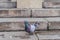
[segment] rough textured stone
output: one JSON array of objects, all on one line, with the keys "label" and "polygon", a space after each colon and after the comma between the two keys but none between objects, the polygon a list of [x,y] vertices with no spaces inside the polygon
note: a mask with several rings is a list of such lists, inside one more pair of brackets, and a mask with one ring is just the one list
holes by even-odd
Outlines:
[{"label": "rough textured stone", "polygon": [[17,0],[11,0],[11,2],[17,2]]},{"label": "rough textured stone", "polygon": [[56,40],[60,39],[60,31],[58,30],[56,31],[43,31],[37,32],[37,33],[39,40]]},{"label": "rough textured stone", "polygon": [[6,17],[8,14],[9,13],[8,10],[0,10],[0,17]]},{"label": "rough textured stone", "polygon": [[0,39],[5,40],[37,40],[37,37],[34,35],[29,35],[25,32],[19,31],[21,32],[0,32]]},{"label": "rough textured stone", "polygon": [[30,10],[0,10],[0,17],[30,17]]},{"label": "rough textured stone", "polygon": [[[2,22],[4,23],[0,23],[0,30],[24,30],[24,23],[22,22]],[[41,22],[36,29],[38,30],[41,29],[47,29],[47,24],[42,22]],[[30,22],[28,23],[33,24],[35,22]]]},{"label": "rough textured stone", "polygon": [[0,0],[0,2],[9,2],[11,0]]},{"label": "rough textured stone", "polygon": [[30,10],[9,10],[9,15],[10,15],[14,17],[14,16],[19,17],[30,17],[31,13],[30,15]]},{"label": "rough textured stone", "polygon": [[17,0],[17,8],[42,8],[42,1],[44,0]]},{"label": "rough textured stone", "polygon": [[33,9],[32,12],[32,16],[35,17],[49,17],[60,16],[60,10],[53,10],[51,9],[52,10],[46,9],[47,10],[43,9],[39,10],[41,9],[35,9],[37,10]]},{"label": "rough textured stone", "polygon": [[60,2],[60,0],[44,0],[44,2]]},{"label": "rough textured stone", "polygon": [[50,22],[49,30],[50,29],[60,29],[60,22]]},{"label": "rough textured stone", "polygon": [[60,2],[43,2],[43,8],[60,8]]},{"label": "rough textured stone", "polygon": [[16,8],[16,3],[14,2],[0,2],[0,8]]}]

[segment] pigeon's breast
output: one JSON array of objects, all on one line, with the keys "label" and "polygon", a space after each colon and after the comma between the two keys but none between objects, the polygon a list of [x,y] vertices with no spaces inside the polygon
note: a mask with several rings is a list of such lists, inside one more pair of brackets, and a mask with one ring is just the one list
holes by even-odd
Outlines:
[{"label": "pigeon's breast", "polygon": [[31,27],[30,31],[33,32],[35,31],[35,26],[33,25],[31,25]]}]

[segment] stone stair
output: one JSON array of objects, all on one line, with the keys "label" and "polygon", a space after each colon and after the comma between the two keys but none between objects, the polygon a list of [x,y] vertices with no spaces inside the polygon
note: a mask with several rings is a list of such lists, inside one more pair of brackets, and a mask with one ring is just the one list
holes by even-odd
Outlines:
[{"label": "stone stair", "polygon": [[[45,0],[43,1],[45,2],[43,2],[39,0],[41,2],[39,2],[36,0],[34,1],[34,0],[32,1],[33,0],[29,1],[31,0],[27,1],[27,0],[26,1],[22,0],[0,0],[0,39],[3,40],[60,40],[60,35],[59,37],[60,33],[60,9],[57,9],[60,7],[59,2],[59,0],[55,1],[57,0],[47,0],[49,1]],[[35,34],[31,35],[29,35],[29,34],[25,32],[24,27],[25,29],[24,22],[24,21],[28,21],[31,25],[32,24],[36,22],[39,22],[41,24],[37,26],[39,27],[37,28],[36,29]],[[37,6],[33,4],[35,4],[39,4]],[[35,3],[32,2],[35,1],[33,2]]]},{"label": "stone stair", "polygon": [[3,8],[16,8],[16,2],[15,1],[7,0],[0,0],[0,9]]}]

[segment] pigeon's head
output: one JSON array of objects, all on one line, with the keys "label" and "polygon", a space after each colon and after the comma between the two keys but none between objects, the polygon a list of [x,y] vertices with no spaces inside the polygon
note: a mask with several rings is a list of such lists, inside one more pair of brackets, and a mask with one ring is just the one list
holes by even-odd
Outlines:
[{"label": "pigeon's head", "polygon": [[40,25],[40,23],[38,22],[36,22],[34,23],[35,27],[39,27],[37,26]]}]

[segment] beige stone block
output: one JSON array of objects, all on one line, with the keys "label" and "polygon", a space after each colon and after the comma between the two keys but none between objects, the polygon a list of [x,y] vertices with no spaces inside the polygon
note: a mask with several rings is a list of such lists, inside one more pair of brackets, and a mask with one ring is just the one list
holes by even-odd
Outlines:
[{"label": "beige stone block", "polygon": [[7,17],[9,12],[7,11],[9,10],[0,10],[0,17]]},{"label": "beige stone block", "polygon": [[30,15],[30,10],[9,10],[9,16],[12,17],[30,17],[31,13]]},{"label": "beige stone block", "polygon": [[[54,31],[50,32],[52,31],[47,31],[45,35],[45,32],[41,32],[37,34],[37,35],[39,39],[40,40],[55,40],[53,39],[57,40],[55,39],[60,39],[59,35],[60,35],[60,34],[57,34],[60,32],[60,31],[56,32],[57,31],[52,32]],[[41,34],[42,33],[44,34]]]},{"label": "beige stone block", "polygon": [[11,2],[17,2],[17,0],[11,0]]},{"label": "beige stone block", "polygon": [[31,5],[30,3],[31,8],[42,8],[42,4],[43,0],[31,0]]},{"label": "beige stone block", "polygon": [[60,2],[43,2],[43,7],[46,8],[60,8]]},{"label": "beige stone block", "polygon": [[21,23],[15,22],[2,22],[4,23],[0,23],[0,30],[24,30],[24,23],[19,22]]},{"label": "beige stone block", "polygon": [[16,8],[16,3],[14,2],[0,2],[0,8]]},{"label": "beige stone block", "polygon": [[39,9],[37,10],[32,10],[32,16],[35,17],[51,17],[56,16],[60,16],[59,12],[60,13],[59,11],[60,11],[60,10],[49,10],[50,9],[46,10],[42,9],[41,10]]},{"label": "beige stone block", "polygon": [[30,10],[0,10],[0,17],[30,17],[31,13],[30,15]]},{"label": "beige stone block", "polygon": [[49,28],[50,29],[60,29],[60,22],[51,22]]},{"label": "beige stone block", "polygon": [[18,32],[0,32],[0,39],[3,40],[37,40],[37,38],[35,34],[33,35],[29,35],[25,32],[22,31]]},{"label": "beige stone block", "polygon": [[30,0],[17,0],[17,8],[30,8]]},{"label": "beige stone block", "polygon": [[60,2],[60,0],[44,0],[44,2]]},{"label": "beige stone block", "polygon": [[60,31],[55,31],[57,30],[53,31],[43,31],[37,32],[37,37],[38,35],[39,40],[56,40],[60,39],[60,35],[59,37],[60,33]]},{"label": "beige stone block", "polygon": [[[24,30],[25,28],[24,22],[1,22],[0,25],[0,30]],[[36,29],[38,30],[43,29],[47,29],[47,23],[41,22],[40,22]],[[36,22],[29,22],[30,24],[34,24]]]},{"label": "beige stone block", "polygon": [[42,4],[43,0],[17,0],[17,8],[42,8]]}]

